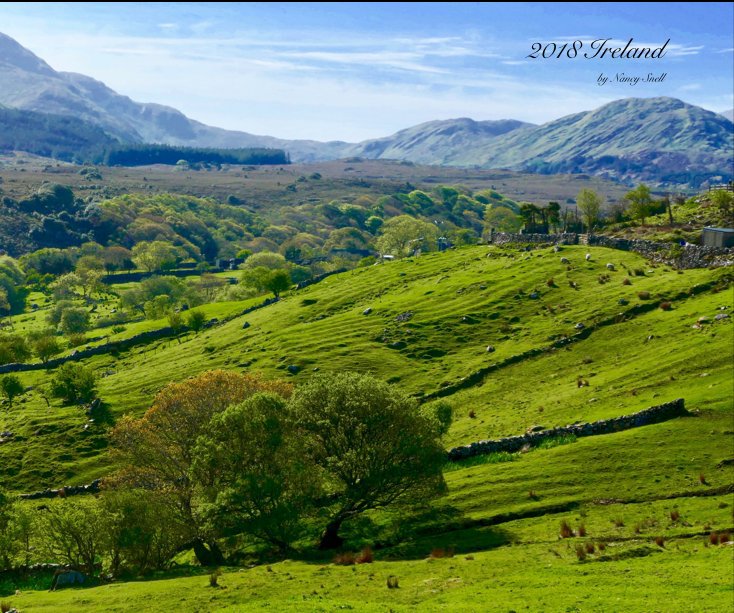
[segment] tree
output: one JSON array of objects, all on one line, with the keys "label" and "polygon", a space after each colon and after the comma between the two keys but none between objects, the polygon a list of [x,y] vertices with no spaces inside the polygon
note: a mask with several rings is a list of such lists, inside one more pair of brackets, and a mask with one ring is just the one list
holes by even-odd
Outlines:
[{"label": "tree", "polygon": [[31,345],[34,353],[45,365],[51,357],[59,353],[61,349],[53,330],[43,332],[31,339]]},{"label": "tree", "polygon": [[643,226],[645,223],[645,219],[651,214],[653,204],[649,187],[641,183],[639,186],[627,193],[624,197],[629,203],[628,211],[631,217],[639,220]]},{"label": "tree", "polygon": [[67,362],[58,369],[51,383],[51,390],[53,395],[57,397],[61,397],[65,402],[70,403],[78,402],[80,403],[89,402],[94,399],[96,391],[96,376],[92,370],[80,364],[76,364],[71,362]]},{"label": "tree", "polygon": [[286,270],[278,269],[273,270],[260,266],[255,268],[243,270],[241,277],[241,283],[248,287],[252,287],[259,292],[272,291],[276,299],[281,292],[287,290],[290,286],[290,278]]},{"label": "tree", "polygon": [[81,280],[79,276],[76,272],[71,272],[58,277],[51,285],[54,297],[57,301],[74,298],[78,295],[76,290],[81,284]]},{"label": "tree", "polygon": [[164,241],[141,241],[134,246],[132,250],[132,258],[134,263],[141,268],[149,272],[153,272],[174,267],[182,256],[180,249],[169,243]]},{"label": "tree", "polygon": [[285,257],[282,254],[265,251],[264,251],[250,255],[242,265],[243,269],[254,269],[259,267],[263,267],[270,270],[285,269],[287,265]]},{"label": "tree", "polygon": [[133,265],[132,258],[132,252],[128,249],[124,247],[116,245],[112,245],[105,250],[103,254],[104,267],[109,272],[124,269],[131,269]]},{"label": "tree", "polygon": [[280,293],[290,288],[291,282],[287,271],[283,270],[275,270],[270,272],[266,280],[266,289],[272,292],[275,298],[279,298]]},{"label": "tree", "polygon": [[221,278],[209,273],[203,273],[195,285],[196,290],[203,296],[205,302],[213,302],[215,299],[217,294],[227,283],[226,279]]},{"label": "tree", "polygon": [[484,218],[485,222],[485,226],[487,230],[493,229],[500,232],[504,232],[513,233],[517,232],[521,229],[523,222],[522,218],[507,207],[500,205],[490,205],[486,206]]},{"label": "tree", "polygon": [[119,483],[145,484],[148,489],[161,493],[163,499],[177,519],[177,524],[187,529],[187,538],[201,565],[222,564],[223,558],[214,534],[203,519],[191,474],[197,440],[205,431],[213,416],[259,392],[273,392],[287,399],[291,393],[291,386],[281,381],[267,381],[255,376],[217,370],[203,373],[179,383],[170,383],[157,394],[151,407],[141,419],[124,416],[111,433],[111,438],[117,459],[122,468],[115,479]]},{"label": "tree", "polygon": [[104,263],[98,256],[88,255],[80,258],[77,262],[75,270],[77,277],[79,281],[79,285],[82,289],[82,295],[86,298],[99,289],[104,272]]},{"label": "tree", "polygon": [[377,242],[377,247],[381,254],[390,254],[399,257],[412,254],[416,249],[430,250],[435,249],[439,233],[437,227],[433,224],[416,219],[408,215],[401,215],[390,219],[381,227],[382,233]]},{"label": "tree", "polygon": [[187,324],[194,332],[198,334],[203,328],[204,324],[206,320],[206,315],[201,311],[194,311],[189,312],[186,320]]},{"label": "tree", "polygon": [[579,192],[576,199],[578,209],[582,215],[587,231],[587,233],[591,233],[592,229],[598,220],[600,211],[604,201],[602,197],[593,190],[585,188]]},{"label": "tree", "polygon": [[370,376],[354,373],[342,373],[337,375],[316,376],[300,389],[293,402],[294,419],[304,439],[308,456],[323,472],[328,495],[324,498],[329,520],[320,542],[321,549],[336,548],[342,543],[339,531],[343,522],[366,511],[398,503],[425,501],[443,491],[445,486],[441,470],[445,459],[445,452],[440,442],[440,430],[435,421],[421,414],[415,402],[394,388]]},{"label": "tree", "polygon": [[536,221],[537,217],[540,213],[539,207],[532,203],[528,202],[521,202],[519,209],[520,215],[523,219],[526,231],[532,232],[536,231]]},{"label": "tree", "polygon": [[62,332],[68,335],[77,334],[81,334],[88,330],[90,321],[89,313],[85,308],[77,307],[66,308],[62,313],[60,323]]},{"label": "tree", "polygon": [[22,394],[25,388],[20,380],[17,376],[10,374],[0,377],[0,390],[4,396],[8,399],[10,409],[12,406],[14,398]]},{"label": "tree", "polygon": [[302,531],[302,519],[309,511],[318,495],[318,486],[315,466],[307,460],[303,447],[303,439],[297,435],[284,398],[275,394],[258,393],[238,405],[232,406],[212,418],[205,435],[201,436],[194,451],[193,473],[211,504],[207,507],[209,519],[219,532],[225,534],[247,533],[285,550]]},{"label": "tree", "polygon": [[734,224],[734,193],[723,190],[714,190],[709,195],[709,199],[711,203],[720,213],[723,217],[725,222],[729,224]]},{"label": "tree", "polygon": [[168,316],[168,321],[169,325],[172,329],[180,345],[181,341],[179,337],[180,332],[184,329],[185,326],[182,315],[178,312],[174,311],[169,311]]}]

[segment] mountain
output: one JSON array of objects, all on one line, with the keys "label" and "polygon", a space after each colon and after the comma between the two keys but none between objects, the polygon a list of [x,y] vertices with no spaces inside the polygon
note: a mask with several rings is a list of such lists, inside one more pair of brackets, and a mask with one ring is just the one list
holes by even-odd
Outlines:
[{"label": "mountain", "polygon": [[421,164],[436,165],[446,164],[451,153],[478,142],[491,142],[497,137],[522,128],[535,127],[531,124],[515,120],[477,121],[465,118],[428,122],[402,130],[389,137],[365,141],[356,145],[348,151],[351,155],[369,158],[402,159]]},{"label": "mountain", "polygon": [[612,102],[595,110],[575,114],[538,126],[515,121],[497,122],[475,122],[465,119],[426,123],[397,133],[391,137],[361,143],[351,150],[351,154],[371,158],[393,157],[421,163],[508,169],[548,174],[561,173],[587,173],[630,182],[642,181],[698,185],[709,178],[732,176],[732,122],[717,114],[672,98],[659,97],[643,99],[629,98]]},{"label": "mountain", "polygon": [[126,142],[157,143],[197,147],[218,147],[241,148],[246,147],[287,148],[294,160],[305,161],[337,158],[348,143],[299,140],[292,141],[211,127],[191,119],[172,107],[149,103],[139,103],[117,93],[99,81],[80,74],[56,71],[44,61],[6,35],[0,33],[0,105],[57,115],[72,116],[100,126],[113,137]]},{"label": "mountain", "polygon": [[353,144],[337,141],[288,140],[211,127],[189,118],[176,109],[162,105],[136,102],[85,75],[59,72],[12,39],[0,33],[0,104],[25,110],[71,116],[98,126],[114,138],[133,143],[158,143],[196,147],[259,147],[286,149],[294,162],[304,162],[351,157],[404,160],[424,164],[506,169],[544,173],[583,173],[597,175],[632,183],[642,181],[658,185],[686,185],[693,188],[708,180],[718,181],[731,179],[734,124],[725,117],[669,97],[620,99],[591,111],[578,113],[538,126],[515,120],[477,121],[466,118],[428,122],[400,131],[391,136]]},{"label": "mountain", "polygon": [[720,113],[720,115],[726,118],[730,121],[734,122],[734,109],[732,109],[727,111]]}]

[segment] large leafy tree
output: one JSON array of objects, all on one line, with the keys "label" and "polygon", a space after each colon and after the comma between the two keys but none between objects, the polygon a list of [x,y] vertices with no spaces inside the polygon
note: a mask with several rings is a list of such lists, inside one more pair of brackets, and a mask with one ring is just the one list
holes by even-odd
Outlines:
[{"label": "large leafy tree", "polygon": [[342,542],[339,532],[343,522],[369,510],[399,503],[413,503],[427,500],[441,492],[445,486],[441,470],[445,459],[445,452],[440,442],[441,429],[435,420],[420,413],[415,402],[393,387],[370,376],[354,373],[343,373],[338,375],[316,376],[300,389],[292,403],[293,417],[304,441],[307,456],[321,471],[327,495],[324,499],[329,521],[321,537],[320,547],[325,549],[338,547]]},{"label": "large leafy tree", "polygon": [[317,476],[314,465],[308,461],[303,449],[303,439],[297,435],[284,398],[275,394],[259,393],[213,417],[205,435],[200,437],[194,453],[193,474],[211,505],[207,506],[208,517],[218,531],[227,534],[246,533],[273,544],[284,551],[301,532],[303,516],[312,508],[318,492]]},{"label": "large leafy tree", "polygon": [[290,396],[292,386],[280,381],[267,381],[255,376],[219,370],[206,372],[181,382],[169,384],[158,393],[151,407],[142,418],[123,417],[113,431],[111,436],[117,458],[122,468],[114,481],[146,487],[162,494],[176,520],[177,529],[186,533],[198,559],[204,565],[221,564],[223,559],[215,534],[208,526],[202,511],[191,474],[197,440],[205,432],[212,417],[259,392],[272,392],[284,397]]},{"label": "large leafy tree", "polygon": [[382,233],[377,242],[377,248],[381,253],[394,255],[400,257],[413,253],[416,249],[431,250],[435,249],[439,232],[435,225],[415,218],[408,215],[402,215],[389,219],[382,227]]}]

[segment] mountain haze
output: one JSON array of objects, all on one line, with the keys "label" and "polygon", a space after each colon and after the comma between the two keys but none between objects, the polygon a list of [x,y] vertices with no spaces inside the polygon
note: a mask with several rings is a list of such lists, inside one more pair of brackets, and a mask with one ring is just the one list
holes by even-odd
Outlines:
[{"label": "mountain haze", "polygon": [[90,77],[74,73],[59,72],[11,38],[0,33],[0,104],[26,111],[73,117],[103,129],[108,135],[123,142],[168,144],[177,146],[229,148],[254,147],[276,148],[288,151],[293,161],[305,162],[352,157],[402,160],[422,164],[505,169],[543,173],[589,173],[630,183],[643,181],[659,185],[686,185],[694,188],[707,181],[720,181],[732,178],[732,153],[734,149],[734,124],[724,116],[672,98],[629,98],[615,101],[594,110],[574,114],[537,126],[516,120],[478,121],[466,118],[427,122],[400,131],[390,136],[354,144],[338,141],[289,140],[212,127],[189,118],[175,108],[157,104],[136,102]]}]

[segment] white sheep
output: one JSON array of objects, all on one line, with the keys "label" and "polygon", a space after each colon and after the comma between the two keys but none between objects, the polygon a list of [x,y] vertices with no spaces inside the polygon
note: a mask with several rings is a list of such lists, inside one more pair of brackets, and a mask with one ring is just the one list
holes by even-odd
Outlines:
[{"label": "white sheep", "polygon": [[591,255],[590,253],[587,253],[585,256],[586,261],[590,261],[592,256]]},{"label": "white sheep", "polygon": [[569,260],[565,257],[561,257],[560,260],[561,264],[569,264]]},{"label": "white sheep", "polygon": [[614,272],[615,268],[614,264],[610,263],[607,263],[606,266],[607,269]]}]

